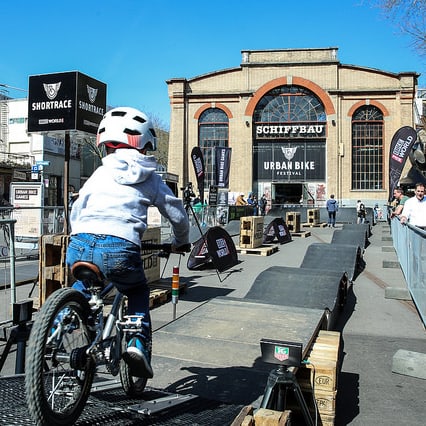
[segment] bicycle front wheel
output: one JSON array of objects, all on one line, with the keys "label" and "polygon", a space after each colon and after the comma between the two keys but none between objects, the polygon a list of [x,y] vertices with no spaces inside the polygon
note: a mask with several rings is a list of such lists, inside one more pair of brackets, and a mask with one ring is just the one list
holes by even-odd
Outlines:
[{"label": "bicycle front wheel", "polygon": [[80,292],[70,288],[57,290],[50,296],[42,307],[33,325],[28,344],[25,370],[26,372],[25,383],[27,404],[31,416],[37,425],[73,425],[83,410],[89,395],[95,372],[95,361],[85,353],[92,340],[92,333],[89,329],[90,308],[88,302]]}]

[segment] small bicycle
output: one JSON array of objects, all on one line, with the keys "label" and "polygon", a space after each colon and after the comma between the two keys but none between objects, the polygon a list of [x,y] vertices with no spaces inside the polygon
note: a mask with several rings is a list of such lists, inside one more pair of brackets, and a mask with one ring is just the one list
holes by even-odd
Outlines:
[{"label": "small bicycle", "polygon": [[[71,271],[75,278],[84,282],[90,294],[90,301],[80,292],[71,288],[62,288],[52,293],[43,305],[33,325],[28,344],[25,370],[26,374],[25,380],[26,396],[29,412],[37,425],[73,425],[82,413],[90,393],[91,387],[98,367],[103,365],[112,376],[120,375],[121,384],[126,394],[133,397],[141,397],[148,379],[131,376],[128,366],[122,359],[122,354],[126,349],[125,333],[129,331],[140,331],[141,324],[132,317],[126,315],[127,298],[115,289],[114,285],[106,281],[96,265],[86,262],[77,262],[72,267]],[[155,255],[159,257],[168,257],[172,251],[171,244],[142,244],[144,250],[159,250]],[[106,314],[107,298],[112,299],[110,312]],[[149,341],[149,351],[151,354],[152,346]],[[189,251],[189,247],[185,247],[182,251]]]}]

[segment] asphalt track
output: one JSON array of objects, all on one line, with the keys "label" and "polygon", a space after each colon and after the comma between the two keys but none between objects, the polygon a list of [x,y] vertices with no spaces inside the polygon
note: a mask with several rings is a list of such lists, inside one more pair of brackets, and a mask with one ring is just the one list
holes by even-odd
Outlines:
[{"label": "asphalt track", "polygon": [[[374,226],[364,253],[365,268],[356,277],[349,289],[347,303],[337,320],[335,328],[342,332],[343,350],[336,405],[336,425],[423,425],[426,414],[426,381],[415,377],[392,373],[392,358],[399,349],[426,353],[426,336],[425,329],[412,302],[385,298],[385,288],[406,287],[401,269],[383,267],[397,263],[393,252],[389,226],[383,221]],[[224,304],[229,298],[229,310],[226,321],[220,322],[224,333],[234,326],[232,318],[234,300],[244,299],[258,275],[269,267],[278,266],[297,268],[301,266],[309,245],[331,243],[335,229],[315,227],[305,229],[312,234],[308,237],[294,237],[291,242],[280,246],[278,250],[269,256],[250,254],[239,254],[239,265],[218,275],[214,269],[208,267],[198,271],[187,271],[184,258],[180,262],[180,279],[187,289],[179,298],[176,311],[178,321],[172,322],[174,309],[170,301],[152,310],[154,334],[154,351],[153,366],[155,374],[148,386],[162,391],[196,395],[204,401],[217,403],[217,411],[210,407],[204,416],[204,423],[193,418],[191,424],[227,424],[226,420],[219,420],[223,404],[234,409],[227,412],[228,420],[239,406],[249,404],[258,405],[262,397],[269,369],[255,357],[251,365],[247,365],[243,354],[238,356],[241,345],[236,341],[204,353],[197,339],[192,347],[190,337],[195,332],[194,313],[204,306],[209,307],[209,301]],[[5,379],[14,375],[16,350],[13,350],[0,374]],[[172,355],[170,349],[172,340],[163,338],[165,330],[178,326],[177,335],[188,335],[184,340],[175,339]],[[214,349],[214,336],[216,323],[201,327],[207,340]],[[179,257],[170,257],[164,271],[164,278],[170,278],[173,266],[179,264]],[[13,401],[3,401],[3,407],[13,417]],[[176,417],[165,420],[150,424],[179,424]],[[259,319],[259,327],[267,318]],[[20,424],[4,422],[0,420],[0,424]],[[341,230],[343,225],[338,225],[336,230]],[[233,238],[238,246],[238,236]],[[336,254],[336,266],[340,262]],[[201,412],[206,405],[200,404]],[[24,295],[29,289],[23,289]],[[139,424],[130,422],[121,424]]]}]

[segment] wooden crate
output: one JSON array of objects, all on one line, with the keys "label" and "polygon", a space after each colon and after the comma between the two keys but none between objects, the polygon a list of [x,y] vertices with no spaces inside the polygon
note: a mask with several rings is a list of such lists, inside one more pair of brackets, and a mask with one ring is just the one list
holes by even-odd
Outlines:
[{"label": "wooden crate", "polygon": [[[151,283],[160,280],[160,258],[155,254],[156,250],[142,250],[141,256],[143,261],[143,265],[146,278],[148,283]],[[152,227],[146,229],[143,236],[142,241],[147,243],[160,244],[161,242],[161,227]]]},{"label": "wooden crate", "polygon": [[307,210],[307,214],[308,224],[313,225],[318,225],[320,220],[320,210],[317,208],[313,208],[315,209],[309,209]]},{"label": "wooden crate", "polygon": [[296,376],[300,386],[304,390],[310,391],[333,392],[337,390],[338,384],[340,345],[340,333],[329,331],[321,330],[309,350],[306,358],[309,363],[298,369]]},{"label": "wooden crate", "polygon": [[[332,331],[320,330],[306,357],[308,364],[298,369],[296,376],[305,398],[312,413],[316,413],[312,401],[312,396],[314,396],[320,420],[320,424],[329,426],[334,424],[336,404],[336,397],[338,389],[338,383],[340,352],[340,333]],[[290,407],[297,411],[296,407]]]},{"label": "wooden crate", "polygon": [[[50,235],[41,235],[39,243],[39,306],[41,306],[49,295],[56,290],[63,287],[70,287],[74,281],[66,265],[66,252],[69,241],[69,235],[61,234],[52,234]],[[160,260],[152,250],[145,250],[141,252],[145,273],[148,283],[154,282],[160,279]],[[148,242],[159,244],[161,241],[161,227],[153,227],[146,230],[142,240]]]},{"label": "wooden crate", "polygon": [[301,229],[301,219],[300,212],[286,212],[286,221],[285,221],[288,228],[289,232],[292,232],[299,233]]},{"label": "wooden crate", "polygon": [[39,306],[41,306],[49,295],[54,291],[62,287],[72,285],[73,279],[66,266],[66,249],[68,245],[69,237],[68,235],[60,234],[51,234],[49,235],[42,235],[39,240]]},{"label": "wooden crate", "polygon": [[242,248],[256,248],[262,246],[263,238],[264,216],[250,216],[248,217],[240,217],[240,241],[239,246]]}]

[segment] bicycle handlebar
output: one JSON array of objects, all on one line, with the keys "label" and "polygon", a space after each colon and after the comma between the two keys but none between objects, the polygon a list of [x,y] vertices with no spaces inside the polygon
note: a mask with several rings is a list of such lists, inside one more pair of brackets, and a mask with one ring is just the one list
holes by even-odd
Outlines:
[{"label": "bicycle handlebar", "polygon": [[183,255],[187,252],[191,252],[191,244],[185,244],[181,246],[177,247],[173,249],[172,244],[170,243],[154,244],[156,243],[148,243],[142,242],[141,245],[141,249],[143,249],[160,250],[159,257],[167,257],[171,253],[175,253]]}]

